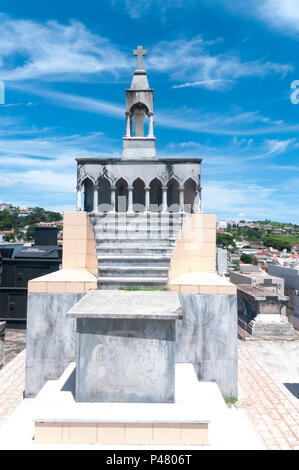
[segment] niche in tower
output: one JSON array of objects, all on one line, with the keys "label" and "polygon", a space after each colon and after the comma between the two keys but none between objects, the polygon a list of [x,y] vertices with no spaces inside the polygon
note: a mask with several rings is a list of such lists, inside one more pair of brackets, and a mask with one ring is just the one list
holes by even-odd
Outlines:
[{"label": "niche in tower", "polygon": [[146,105],[140,102],[139,102],[132,106],[132,107],[130,111],[131,113],[131,117],[133,125],[132,134],[132,136],[137,137],[143,137],[149,133],[149,111]]}]

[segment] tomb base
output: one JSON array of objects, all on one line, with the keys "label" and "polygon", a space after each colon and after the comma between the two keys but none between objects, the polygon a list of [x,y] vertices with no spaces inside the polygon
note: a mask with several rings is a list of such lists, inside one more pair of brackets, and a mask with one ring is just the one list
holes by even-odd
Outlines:
[{"label": "tomb base", "polygon": [[195,449],[199,448],[208,450],[225,449],[264,449],[242,409],[227,407],[215,382],[198,382],[192,364],[176,364],[176,403],[149,403],[79,403],[74,400],[75,364],[71,363],[58,380],[49,380],[35,398],[26,398],[0,428],[0,449],[100,449],[118,450],[125,449]]},{"label": "tomb base", "polygon": [[208,445],[209,424],[211,419],[211,403],[215,406],[215,402],[225,409],[225,404],[216,383],[198,383],[192,364],[177,364],[176,369],[176,402],[171,404],[152,403],[80,403],[75,401],[75,363],[71,363],[59,381],[49,381],[41,391],[37,398],[41,406],[35,417],[34,440],[36,444],[96,444],[131,445]]}]

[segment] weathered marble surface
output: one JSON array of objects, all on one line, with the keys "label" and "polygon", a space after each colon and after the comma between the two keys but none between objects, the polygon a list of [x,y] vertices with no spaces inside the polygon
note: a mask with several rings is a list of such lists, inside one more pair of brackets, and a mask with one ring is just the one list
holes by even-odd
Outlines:
[{"label": "weathered marble surface", "polygon": [[47,380],[52,379],[57,379],[61,374],[69,363],[75,359],[75,320],[66,316],[68,310],[85,294],[62,293],[64,294],[52,293],[28,293],[27,322],[26,370],[25,397],[33,397],[39,392]]},{"label": "weathered marble surface", "polygon": [[255,336],[263,337],[264,336],[290,336],[294,335],[294,331],[293,327],[289,322],[284,312],[284,307],[288,301],[288,297],[279,295],[278,293],[270,291],[266,288],[244,284],[239,284],[237,292],[238,312],[238,323],[244,330]]},{"label": "weathered marble surface", "polygon": [[237,375],[238,360],[237,339],[237,299],[235,295],[179,295],[183,313],[183,319],[176,322],[177,329],[176,350],[176,362],[191,362],[194,366],[199,380],[208,381],[216,381],[221,391],[224,396],[238,396]]},{"label": "weathered marble surface", "polygon": [[218,275],[223,276],[227,273],[228,264],[227,257],[227,251],[226,249],[218,248],[217,246],[216,255],[216,269]]},{"label": "weathered marble surface", "polygon": [[174,402],[175,344],[175,320],[135,319],[95,319],[77,319],[76,388],[76,401],[91,402],[161,402]]},{"label": "weathered marble surface", "polygon": [[182,314],[181,308],[177,292],[159,291],[128,291],[106,290],[94,290],[87,293],[77,304],[72,307],[68,313],[68,317],[79,318],[110,318],[161,319],[175,319]]},{"label": "weathered marble surface", "polygon": [[282,266],[274,265],[269,264],[269,273],[283,278],[285,282],[285,294],[289,297],[289,301],[287,305],[287,313],[288,317],[294,328],[299,329],[299,294],[298,296],[299,288],[299,269]]}]

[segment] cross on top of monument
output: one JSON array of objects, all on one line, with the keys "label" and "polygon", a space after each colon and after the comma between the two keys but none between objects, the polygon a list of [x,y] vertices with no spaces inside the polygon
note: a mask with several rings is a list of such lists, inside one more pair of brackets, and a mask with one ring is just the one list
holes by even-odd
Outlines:
[{"label": "cross on top of monument", "polygon": [[145,56],[147,55],[147,51],[142,48],[144,47],[138,45],[137,50],[133,50],[133,55],[138,57],[137,58],[138,69],[141,70],[143,69],[143,56]]}]

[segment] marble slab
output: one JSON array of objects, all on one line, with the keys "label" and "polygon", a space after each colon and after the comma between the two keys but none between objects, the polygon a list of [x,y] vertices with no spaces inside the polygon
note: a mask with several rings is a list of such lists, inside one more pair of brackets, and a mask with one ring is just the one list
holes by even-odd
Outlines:
[{"label": "marble slab", "polygon": [[101,318],[91,319],[77,319],[76,390],[76,401],[85,402],[141,402],[145,403],[160,402],[174,402],[175,338],[175,320]]},{"label": "marble slab", "polygon": [[175,346],[175,322],[181,315],[181,309],[177,293],[165,291],[129,291],[101,290],[88,292],[68,313],[68,317],[76,319],[77,342],[76,349],[76,401],[83,402],[170,403],[174,402]]},{"label": "marble slab", "polygon": [[93,290],[88,293],[68,311],[68,316],[79,319],[90,318],[113,318],[126,319],[124,318],[167,320],[175,320],[182,316],[182,312],[177,292],[159,291],[128,291],[106,290]]}]

